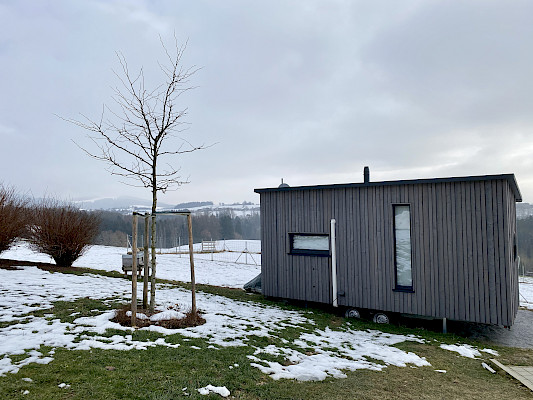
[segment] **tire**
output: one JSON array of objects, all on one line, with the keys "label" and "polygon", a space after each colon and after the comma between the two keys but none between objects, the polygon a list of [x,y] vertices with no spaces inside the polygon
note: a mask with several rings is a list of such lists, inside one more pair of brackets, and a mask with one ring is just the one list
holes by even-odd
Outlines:
[{"label": "tire", "polygon": [[390,320],[388,316],[384,313],[375,313],[373,317],[373,322],[380,324],[389,324],[390,322]]},{"label": "tire", "polygon": [[345,314],[345,318],[354,318],[358,319],[362,316],[360,316],[360,312],[357,309],[353,308],[350,308],[346,310]]}]

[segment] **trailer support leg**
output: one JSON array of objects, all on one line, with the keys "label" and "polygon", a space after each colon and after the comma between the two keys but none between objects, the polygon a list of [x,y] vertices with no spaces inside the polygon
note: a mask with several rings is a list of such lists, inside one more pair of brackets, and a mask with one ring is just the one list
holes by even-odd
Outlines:
[{"label": "trailer support leg", "polygon": [[442,320],[442,329],[443,333],[447,333],[447,320],[448,319],[444,318]]}]

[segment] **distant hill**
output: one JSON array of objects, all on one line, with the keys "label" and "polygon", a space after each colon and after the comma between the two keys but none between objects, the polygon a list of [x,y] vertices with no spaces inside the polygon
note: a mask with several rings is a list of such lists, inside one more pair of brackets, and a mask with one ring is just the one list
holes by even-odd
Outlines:
[{"label": "distant hill", "polygon": [[[242,216],[251,215],[259,213],[259,205],[248,202],[228,204],[221,203],[216,205],[211,201],[199,201],[195,202],[188,202],[175,205],[159,202],[158,203],[157,211],[176,210],[189,210],[194,214],[198,214],[219,215],[228,214],[232,216]],[[73,201],[79,208],[87,210],[100,210],[115,211],[124,214],[131,214],[132,211],[143,213],[151,213],[151,201],[134,197],[122,196],[114,198],[80,199]]]},{"label": "distant hill", "polygon": [[191,202],[181,203],[175,206],[174,208],[179,209],[186,209],[202,207],[210,206],[214,205],[212,201],[208,201],[206,202]]},{"label": "distant hill", "polygon": [[[131,209],[151,207],[151,201],[149,200],[126,196],[122,196],[113,198],[111,197],[106,198],[88,199],[79,199],[72,202],[77,204],[80,208],[88,210],[127,210]],[[158,202],[158,206],[162,208],[173,208],[173,206],[169,204]]]}]

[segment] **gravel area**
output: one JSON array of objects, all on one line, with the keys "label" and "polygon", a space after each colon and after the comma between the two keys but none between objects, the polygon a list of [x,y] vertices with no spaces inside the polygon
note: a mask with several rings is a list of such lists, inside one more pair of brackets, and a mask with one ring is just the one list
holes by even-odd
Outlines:
[{"label": "gravel area", "polygon": [[448,321],[448,332],[457,334],[463,337],[480,341],[489,344],[495,344],[504,346],[524,348],[529,348],[533,349],[533,311],[530,310],[520,309],[517,314],[515,324],[509,329],[503,327],[462,322],[452,321]]}]

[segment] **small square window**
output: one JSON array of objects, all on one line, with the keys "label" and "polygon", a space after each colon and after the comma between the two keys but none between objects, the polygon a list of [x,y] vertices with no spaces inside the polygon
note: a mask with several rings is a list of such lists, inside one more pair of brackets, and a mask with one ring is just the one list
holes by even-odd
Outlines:
[{"label": "small square window", "polygon": [[290,249],[290,254],[299,255],[329,256],[330,246],[328,234],[300,233],[289,233]]}]

